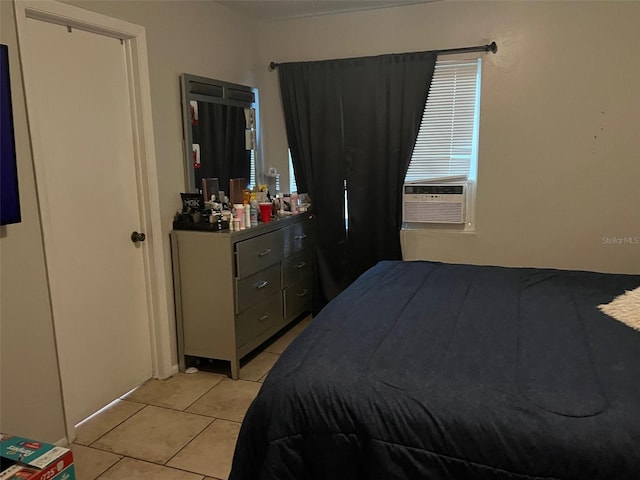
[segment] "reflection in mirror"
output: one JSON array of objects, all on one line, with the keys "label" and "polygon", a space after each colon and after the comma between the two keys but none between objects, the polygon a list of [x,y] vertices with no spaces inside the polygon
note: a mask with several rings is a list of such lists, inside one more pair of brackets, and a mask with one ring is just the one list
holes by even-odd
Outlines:
[{"label": "reflection in mirror", "polygon": [[[185,165],[186,187],[189,192],[203,192],[207,181],[211,184],[213,179],[218,179],[219,188],[230,196],[230,179],[243,178],[245,187],[254,185],[255,177],[257,116],[256,112],[258,105],[256,88],[186,74],[181,75],[185,153]],[[206,194],[218,193],[208,190]]]}]

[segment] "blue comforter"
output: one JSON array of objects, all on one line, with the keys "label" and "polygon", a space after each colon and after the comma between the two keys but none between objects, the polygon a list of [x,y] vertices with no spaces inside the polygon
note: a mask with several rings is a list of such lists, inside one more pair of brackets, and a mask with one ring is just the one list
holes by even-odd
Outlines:
[{"label": "blue comforter", "polygon": [[430,262],[380,262],[323,309],[311,324],[281,356],[247,413],[238,438],[230,480],[345,479],[575,479],[640,480],[640,333],[604,314],[596,307],[640,285],[640,276],[540,269],[441,264]]}]

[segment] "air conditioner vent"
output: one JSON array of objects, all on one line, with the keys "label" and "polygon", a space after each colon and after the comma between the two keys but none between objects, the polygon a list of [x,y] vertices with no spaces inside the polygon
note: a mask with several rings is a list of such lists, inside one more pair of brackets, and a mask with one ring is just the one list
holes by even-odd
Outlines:
[{"label": "air conditioner vent", "polygon": [[465,224],[466,184],[412,184],[404,186],[403,195],[403,222]]}]

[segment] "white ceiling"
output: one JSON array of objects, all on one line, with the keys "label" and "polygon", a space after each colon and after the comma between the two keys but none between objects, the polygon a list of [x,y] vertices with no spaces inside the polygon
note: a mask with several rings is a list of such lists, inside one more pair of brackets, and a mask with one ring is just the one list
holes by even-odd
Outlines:
[{"label": "white ceiling", "polygon": [[367,10],[433,2],[439,0],[216,0],[221,4],[255,18],[266,20],[272,20],[288,18],[303,17]]}]

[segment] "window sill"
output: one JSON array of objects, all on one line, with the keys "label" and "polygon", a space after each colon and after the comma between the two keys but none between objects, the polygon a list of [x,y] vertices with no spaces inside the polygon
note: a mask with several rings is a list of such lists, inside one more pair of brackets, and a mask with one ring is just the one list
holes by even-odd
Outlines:
[{"label": "window sill", "polygon": [[470,227],[466,225],[442,225],[435,226],[431,224],[427,225],[418,223],[405,223],[402,224],[401,232],[416,232],[421,234],[425,233],[430,234],[450,234],[475,235],[479,232],[472,226]]}]

